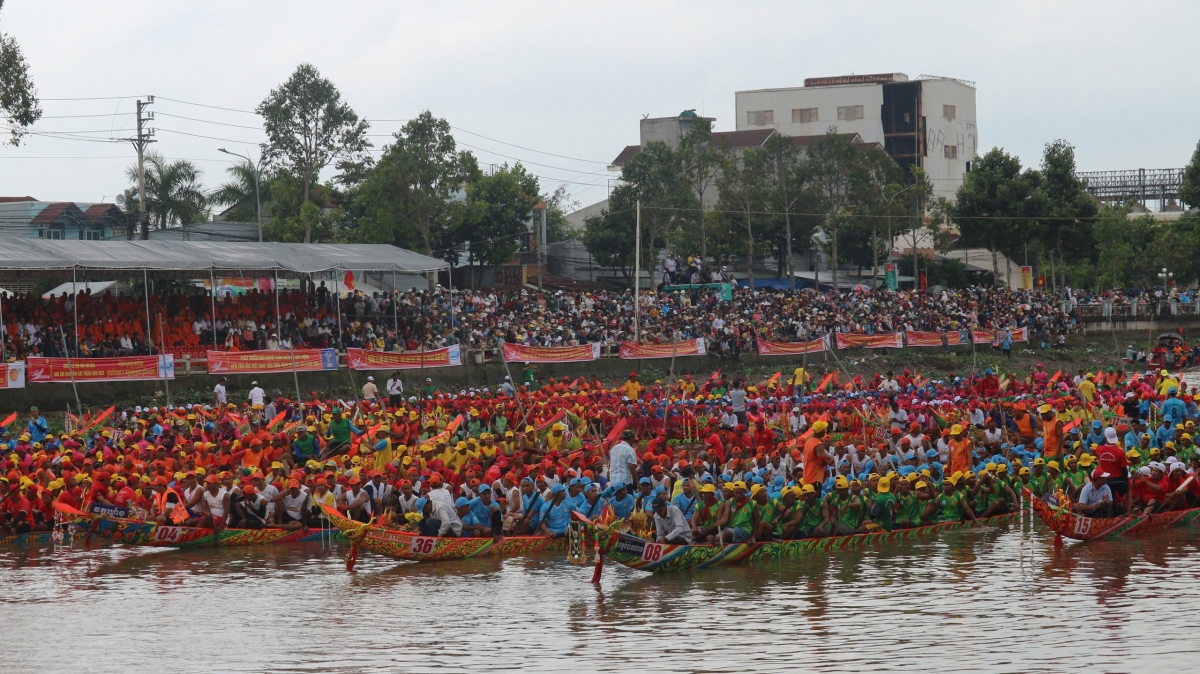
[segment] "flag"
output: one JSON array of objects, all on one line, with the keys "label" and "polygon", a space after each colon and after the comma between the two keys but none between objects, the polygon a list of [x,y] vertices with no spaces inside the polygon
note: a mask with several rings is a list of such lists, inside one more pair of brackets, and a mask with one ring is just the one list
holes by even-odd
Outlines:
[{"label": "flag", "polygon": [[115,410],[115,405],[111,406],[89,423],[86,428],[81,430],[86,430],[91,427],[97,425],[102,421],[111,415]]},{"label": "flag", "polygon": [[610,446],[618,439],[620,438],[622,432],[624,431],[628,424],[628,419],[624,417],[619,418],[605,438],[604,443]]},{"label": "flag", "polygon": [[781,376],[781,372],[776,372],[769,378],[763,384],[764,388],[769,389],[772,383],[778,381]]},{"label": "flag", "polygon": [[816,388],[815,391],[819,392],[824,390],[830,383],[834,379],[835,372],[830,372],[832,373],[827,374]]},{"label": "flag", "polygon": [[717,381],[719,379],[721,371],[722,370],[718,369],[708,378],[707,382],[710,383]]},{"label": "flag", "polygon": [[13,412],[2,421],[4,422],[0,422],[0,426],[5,427],[9,426],[11,424],[16,420],[18,416],[17,412]]},{"label": "flag", "polygon": [[347,270],[344,276],[343,281],[343,285],[346,290],[351,291],[355,289],[355,279],[352,271]]},{"label": "flag", "polygon": [[1061,368],[1049,379],[1049,385],[1056,385],[1062,374]]},{"label": "flag", "polygon": [[282,421],[286,416],[288,412],[284,411],[276,415],[267,425],[268,430],[274,427]]}]

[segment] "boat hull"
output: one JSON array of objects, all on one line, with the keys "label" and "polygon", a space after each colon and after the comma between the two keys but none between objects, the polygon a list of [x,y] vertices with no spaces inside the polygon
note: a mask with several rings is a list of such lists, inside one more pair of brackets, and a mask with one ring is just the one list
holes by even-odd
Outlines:
[{"label": "boat hull", "polygon": [[1130,515],[1113,518],[1091,518],[1051,505],[1023,490],[1024,496],[1032,502],[1034,511],[1048,528],[1065,538],[1083,541],[1128,537],[1176,526],[1188,525],[1200,520],[1200,508],[1173,511],[1148,515]]},{"label": "boat hull", "polygon": [[345,540],[338,529],[285,530],[276,528],[248,529],[224,529],[218,535],[212,528],[161,525],[154,522],[89,515],[77,510],[59,508],[65,514],[81,518],[80,529],[82,533],[109,540],[116,543],[154,547],[174,547],[179,548],[256,545],[294,543],[341,542]]},{"label": "boat hull", "polygon": [[942,531],[979,527],[995,524],[1016,518],[1018,514],[1014,513],[972,521],[941,523],[908,529],[788,541],[779,541],[751,544],[747,543],[720,545],[713,544],[677,545],[653,542],[623,533],[615,535],[604,552],[607,557],[623,565],[643,571],[668,572],[801,557],[810,554],[869,546],[896,541],[912,539]]},{"label": "boat hull", "polygon": [[333,524],[353,543],[369,551],[397,559],[428,562],[488,556],[519,556],[534,552],[558,552],[567,551],[567,538],[551,538],[535,536],[518,536],[497,538],[423,537],[416,533],[366,524],[345,518],[339,511],[326,507],[325,511]]}]

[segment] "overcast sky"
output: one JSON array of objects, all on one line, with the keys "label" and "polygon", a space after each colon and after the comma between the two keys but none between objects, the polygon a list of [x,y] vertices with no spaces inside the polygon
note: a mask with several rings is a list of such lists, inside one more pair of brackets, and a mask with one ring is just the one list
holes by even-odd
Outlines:
[{"label": "overcast sky", "polygon": [[[229,161],[217,148],[255,154],[262,137],[257,116],[165,100],[172,99],[249,112],[301,62],[310,62],[337,85],[354,110],[371,120],[377,148],[406,119],[426,109],[448,120],[483,164],[522,160],[549,191],[564,182],[584,206],[605,197],[609,177],[604,165],[637,139],[640,116],[667,116],[692,107],[717,118],[716,130],[732,130],[735,90],[802,85],[805,77],[882,72],[941,75],[976,81],[980,150],[998,145],[1036,165],[1045,142],[1064,137],[1076,146],[1079,170],[1183,167],[1200,137],[1200,89],[1198,85],[1200,2],[731,2],[425,2],[91,1],[7,0],[0,16],[0,31],[15,36],[30,63],[46,115],[35,128],[99,139],[130,135],[135,97],[156,94],[157,149],[169,157],[196,159],[208,186],[220,184]],[[0,147],[0,195],[79,201],[110,200],[127,185],[124,170],[134,157],[131,145],[31,136],[18,148]],[[104,100],[52,100],[83,97],[130,97]]]}]

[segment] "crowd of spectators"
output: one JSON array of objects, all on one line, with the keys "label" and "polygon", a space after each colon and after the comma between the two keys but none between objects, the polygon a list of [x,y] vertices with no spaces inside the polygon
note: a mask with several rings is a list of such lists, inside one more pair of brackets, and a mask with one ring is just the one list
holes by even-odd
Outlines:
[{"label": "crowd of spectators", "polygon": [[348,347],[392,351],[411,351],[463,344],[466,348],[493,349],[499,341],[540,346],[561,346],[597,342],[615,344],[633,339],[636,312],[640,341],[653,342],[698,338],[708,339],[710,353],[734,354],[755,349],[757,338],[791,342],[831,332],[877,334],[901,331],[955,331],[973,328],[1000,330],[1026,328],[1046,345],[1076,328],[1068,305],[1048,293],[992,287],[922,291],[881,289],[826,292],[735,288],[732,301],[722,300],[718,288],[644,292],[635,313],[633,293],[627,289],[580,292],[513,290],[411,290],[394,294],[354,292],[338,301],[323,284],[300,289],[221,296],[214,305],[206,289],[151,296],[148,308],[144,296],[79,293],[78,300],[66,295],[46,299],[29,295],[2,298],[6,358],[36,355],[76,357],[138,355],[189,347],[241,350]]}]

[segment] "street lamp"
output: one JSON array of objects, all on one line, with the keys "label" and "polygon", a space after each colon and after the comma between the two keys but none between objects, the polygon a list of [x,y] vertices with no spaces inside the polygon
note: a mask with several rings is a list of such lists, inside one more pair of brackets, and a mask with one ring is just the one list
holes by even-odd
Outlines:
[{"label": "street lamp", "polygon": [[261,209],[261,201],[259,193],[259,169],[249,157],[233,152],[231,152],[223,148],[217,148],[220,152],[245,159],[253,170],[255,183],[256,201],[258,224],[258,241],[261,243],[263,239]]},{"label": "street lamp", "polygon": [[[884,200],[888,207],[887,220],[888,238],[889,244],[887,257],[889,262],[891,261],[892,253],[894,246],[894,241],[892,236],[891,217],[891,205],[893,200],[901,194],[917,186],[915,182]],[[873,278],[873,285],[878,286],[877,271]],[[873,266],[876,270],[878,269],[877,262],[877,253],[872,257],[876,262]],[[914,250],[916,245],[914,237]]]},{"label": "street lamp", "polygon": [[1170,273],[1166,267],[1163,267],[1157,275],[1162,281],[1164,287],[1173,282],[1173,273]]}]

